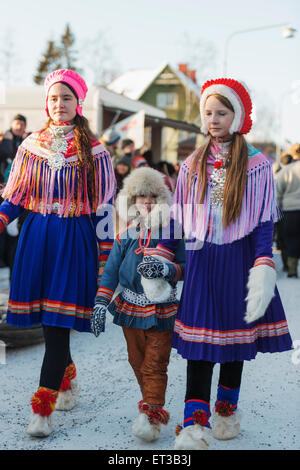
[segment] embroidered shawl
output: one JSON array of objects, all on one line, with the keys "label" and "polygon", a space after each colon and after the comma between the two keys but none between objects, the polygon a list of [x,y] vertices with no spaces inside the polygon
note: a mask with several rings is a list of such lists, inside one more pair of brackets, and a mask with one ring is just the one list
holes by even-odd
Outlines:
[{"label": "embroidered shawl", "polygon": [[53,154],[49,145],[51,138],[49,131],[33,133],[25,139],[19,147],[7,182],[1,196],[16,205],[20,205],[27,209],[42,213],[44,215],[53,211],[53,204],[57,203],[57,212],[60,217],[78,216],[82,214],[96,213],[99,206],[110,201],[115,193],[115,178],[110,156],[104,146],[94,139],[91,140],[95,166],[95,197],[93,201],[89,201],[88,190],[87,170],[84,166],[79,178],[78,158],[74,142],[74,131],[72,130],[65,135],[68,145],[64,153],[65,161],[61,169],[55,169],[50,166],[48,160]]},{"label": "embroidered shawl", "polygon": [[[222,207],[214,207],[210,203],[212,184],[211,180],[208,176],[208,183],[204,203],[200,204],[201,183],[197,195],[196,193],[198,181],[198,168],[193,176],[190,189],[187,188],[188,175],[194,158],[195,152],[185,160],[181,166],[172,205],[172,216],[178,223],[182,224],[186,238],[199,240],[201,242],[205,241],[217,244],[227,244],[242,238],[249,234],[262,222],[279,220],[280,212],[276,200],[273,176],[272,165],[262,153],[248,144],[248,156],[247,179],[245,190],[243,197],[241,213],[238,219],[224,229],[222,222]],[[214,158],[213,154],[208,156],[210,161]]]}]

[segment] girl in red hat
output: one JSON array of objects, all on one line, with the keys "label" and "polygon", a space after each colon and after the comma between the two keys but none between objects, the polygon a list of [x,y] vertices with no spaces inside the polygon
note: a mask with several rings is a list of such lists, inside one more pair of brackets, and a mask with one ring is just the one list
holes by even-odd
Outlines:
[{"label": "girl in red hat", "polygon": [[[254,359],[258,352],[278,352],[292,349],[292,342],[276,283],[275,265],[272,258],[273,225],[278,219],[278,211],[274,190],[272,167],[264,155],[247,143],[244,137],[251,129],[251,99],[244,85],[235,80],[223,78],[206,82],[203,87],[200,104],[203,133],[207,135],[206,143],[197,150],[181,165],[173,202],[173,229],[181,229],[186,241],[186,266],[183,290],[175,324],[172,344],[187,362],[187,378],[183,426],[178,426],[174,449],[208,449],[211,433],[218,439],[232,439],[239,433],[241,418],[238,402],[244,361]],[[216,363],[220,363],[220,371],[212,432],[210,421],[210,399],[213,368]],[[162,255],[174,252],[178,241],[162,239],[156,249]],[[144,277],[148,277],[148,263],[144,261]]]},{"label": "girl in red hat", "polygon": [[21,327],[42,323],[45,340],[45,352],[38,389],[31,399],[32,414],[27,431],[31,436],[48,436],[52,431],[51,420],[53,409],[69,410],[75,406],[77,398],[76,369],[70,353],[70,329],[90,333],[90,319],[97,290],[97,278],[101,273],[113,242],[105,233],[96,232],[97,223],[108,215],[101,208],[112,201],[115,190],[115,180],[109,152],[93,138],[86,119],[82,114],[82,107],[87,90],[84,80],[75,71],[64,69],[54,71],[45,79],[46,107],[49,120],[44,130],[32,134],[20,145],[2,196],[4,200],[0,207],[0,231],[26,209],[30,211],[23,226],[16,254],[11,284],[6,323]]}]

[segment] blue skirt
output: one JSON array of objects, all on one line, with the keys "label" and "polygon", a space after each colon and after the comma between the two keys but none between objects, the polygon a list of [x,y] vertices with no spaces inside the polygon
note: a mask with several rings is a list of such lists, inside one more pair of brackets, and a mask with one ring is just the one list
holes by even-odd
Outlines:
[{"label": "blue skirt", "polygon": [[292,340],[289,333],[284,311],[277,288],[274,296],[264,316],[255,322],[248,324],[244,321],[246,309],[247,283],[250,269],[253,265],[254,259],[249,236],[230,244],[220,245],[204,243],[203,248],[196,251],[186,250],[186,265],[183,289],[176,319],[173,337],[173,346],[183,358],[194,360],[205,360],[217,363],[255,359],[257,352],[278,352],[292,349]]},{"label": "blue skirt", "polygon": [[30,213],[23,225],[19,239],[12,275],[7,317],[7,323],[21,327],[29,327],[34,324],[41,323],[45,325],[72,328],[78,331],[90,332],[90,318],[93,308],[97,287],[98,255],[95,231],[89,216],[83,215],[79,217],[61,218],[54,214],[44,216],[38,213]]}]

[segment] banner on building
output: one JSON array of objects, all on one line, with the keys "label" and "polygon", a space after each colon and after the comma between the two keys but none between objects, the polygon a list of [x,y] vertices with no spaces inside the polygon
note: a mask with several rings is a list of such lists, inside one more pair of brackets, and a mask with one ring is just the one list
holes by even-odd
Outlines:
[{"label": "banner on building", "polygon": [[128,138],[133,140],[135,144],[135,148],[137,149],[141,148],[144,144],[144,138],[145,116],[145,112],[142,110],[132,115],[125,119],[118,122],[113,126],[115,131],[120,132],[122,140]]}]

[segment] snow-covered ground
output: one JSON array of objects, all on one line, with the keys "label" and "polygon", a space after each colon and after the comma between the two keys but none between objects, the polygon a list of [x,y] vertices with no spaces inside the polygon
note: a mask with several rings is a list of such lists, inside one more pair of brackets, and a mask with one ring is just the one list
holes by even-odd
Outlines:
[{"label": "snow-covered ground", "polygon": [[[154,443],[148,444],[141,442],[131,435],[131,425],[137,414],[137,403],[140,398],[138,388],[131,369],[127,361],[127,351],[121,328],[112,324],[109,317],[106,332],[98,338],[90,334],[73,332],[71,338],[72,355],[77,367],[81,391],[78,405],[70,412],[55,411],[54,416],[54,432],[46,439],[32,439],[25,433],[30,409],[29,401],[37,386],[44,349],[43,344],[15,350],[6,350],[6,364],[0,364],[0,449],[13,450],[69,450],[73,449],[86,450],[107,449],[114,450],[173,450],[174,431],[177,424],[182,422],[185,387],[186,362],[172,350],[169,368],[169,380],[167,393],[166,406],[171,415],[169,425],[163,428],[159,440]],[[256,359],[245,363],[239,405],[243,413],[242,429],[238,437],[230,441],[212,441],[211,449],[228,450],[271,450],[275,449],[300,450],[300,279],[289,279],[282,273],[280,255],[275,255],[278,277],[278,286],[286,312],[292,338],[299,343],[296,350],[278,354],[258,354]],[[215,367],[212,388],[212,404],[214,403],[217,385],[218,366]],[[0,289],[8,286],[7,270],[0,270]]]}]

